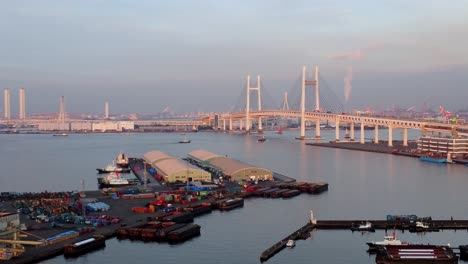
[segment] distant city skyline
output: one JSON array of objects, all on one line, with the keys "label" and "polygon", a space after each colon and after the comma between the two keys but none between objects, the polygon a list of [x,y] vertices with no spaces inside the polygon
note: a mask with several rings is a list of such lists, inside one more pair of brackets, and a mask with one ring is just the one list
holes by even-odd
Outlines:
[{"label": "distant city skyline", "polygon": [[226,112],[233,106],[244,88],[246,75],[261,75],[264,87],[280,107],[284,92],[289,91],[299,76],[303,64],[311,68],[317,64],[328,85],[350,109],[385,108],[395,105],[406,107],[443,104],[447,110],[467,109],[468,87],[468,6],[465,1],[429,1],[415,0],[369,1],[242,1],[228,2],[218,1],[89,1],[69,2],[47,1],[15,1],[3,3],[0,12],[0,33],[3,39],[0,51],[0,89],[10,88],[11,117],[19,114],[19,89],[24,86],[26,94],[26,114],[46,112],[59,112],[59,97],[66,96],[66,112],[105,113],[105,102],[109,102],[110,115],[117,113],[141,113],[162,112],[168,105],[174,112]]}]

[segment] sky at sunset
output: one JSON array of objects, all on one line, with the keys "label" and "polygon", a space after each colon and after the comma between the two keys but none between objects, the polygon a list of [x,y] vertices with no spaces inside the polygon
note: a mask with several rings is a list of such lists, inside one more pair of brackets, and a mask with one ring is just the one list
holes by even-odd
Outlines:
[{"label": "sky at sunset", "polygon": [[[264,87],[280,107],[283,92],[291,90],[300,75],[302,65],[307,65],[311,72],[314,65],[319,65],[321,76],[338,97],[351,109],[360,109],[368,107],[384,109],[396,105],[406,108],[417,106],[420,110],[424,102],[434,107],[442,104],[449,110],[468,108],[468,1],[421,0],[343,1],[324,0],[304,1],[178,1],[131,0],[29,1],[2,1],[0,9],[0,88],[10,88],[13,114],[17,112],[18,88],[26,87],[26,113],[57,112],[59,108],[59,96],[65,96],[67,112],[103,113],[105,100],[110,102],[111,113],[160,112],[167,106],[175,112],[228,111],[244,89],[246,74],[261,75]],[[348,86],[347,96],[345,90],[346,82]]]}]

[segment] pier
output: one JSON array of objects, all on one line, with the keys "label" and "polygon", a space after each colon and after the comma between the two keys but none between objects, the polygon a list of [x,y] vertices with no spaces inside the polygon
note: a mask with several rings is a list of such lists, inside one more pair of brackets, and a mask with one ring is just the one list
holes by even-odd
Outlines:
[{"label": "pier", "polygon": [[316,220],[313,218],[313,214],[311,211],[311,221],[267,249],[260,254],[260,261],[262,262],[266,261],[285,248],[288,240],[304,239],[308,237],[310,232],[315,229],[332,230],[351,230],[351,227],[355,227],[364,223],[371,223],[373,228],[383,230],[397,229],[402,231],[419,232],[431,232],[441,230],[468,230],[468,220],[457,220],[453,219],[443,220],[426,220],[424,223],[428,225],[428,229],[416,229],[415,222],[404,220],[393,221],[385,220]]}]

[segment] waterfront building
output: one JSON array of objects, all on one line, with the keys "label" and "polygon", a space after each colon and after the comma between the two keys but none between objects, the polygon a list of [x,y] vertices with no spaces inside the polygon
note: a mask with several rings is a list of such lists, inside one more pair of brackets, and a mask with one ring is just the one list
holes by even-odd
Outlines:
[{"label": "waterfront building", "polygon": [[143,158],[147,164],[151,165],[161,177],[163,177],[166,182],[186,182],[190,177],[192,181],[198,181],[211,182],[211,173],[198,168],[183,160],[179,158],[172,156],[160,151],[154,150],[156,151],[151,151],[144,154]]},{"label": "waterfront building", "polygon": [[196,162],[202,166],[218,172],[228,177],[233,181],[246,180],[273,180],[272,171],[263,168],[259,168],[249,164],[224,156],[220,155],[204,150],[197,150],[189,153],[188,158]]},{"label": "waterfront building", "polygon": [[468,154],[468,138],[451,138],[439,137],[427,136],[423,136],[418,139],[417,143],[418,147],[418,151],[425,153],[436,153],[445,154],[450,153],[452,157],[457,156],[462,156]]}]

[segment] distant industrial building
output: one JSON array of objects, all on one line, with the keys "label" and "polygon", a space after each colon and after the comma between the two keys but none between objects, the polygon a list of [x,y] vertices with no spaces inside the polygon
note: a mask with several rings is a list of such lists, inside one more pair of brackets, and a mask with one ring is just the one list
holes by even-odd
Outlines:
[{"label": "distant industrial building", "polygon": [[61,122],[43,122],[38,124],[38,130],[43,131],[63,131],[86,132],[120,132],[125,131],[134,130],[135,126],[133,121],[75,121],[65,122],[59,121]]},{"label": "distant industrial building", "polygon": [[234,181],[243,180],[273,180],[273,175],[272,171],[263,168],[259,168],[249,164],[233,159],[204,150],[197,150],[189,153],[188,158],[202,166],[216,170],[217,170]]},{"label": "distant industrial building", "polygon": [[203,181],[207,182],[211,181],[211,174],[208,172],[198,168],[183,160],[179,158],[171,156],[163,152],[159,151],[152,151],[144,154],[143,158],[147,164],[150,164],[157,172],[157,174],[163,177],[165,181],[173,183],[174,182],[187,182],[188,178],[190,178],[194,181]]}]

